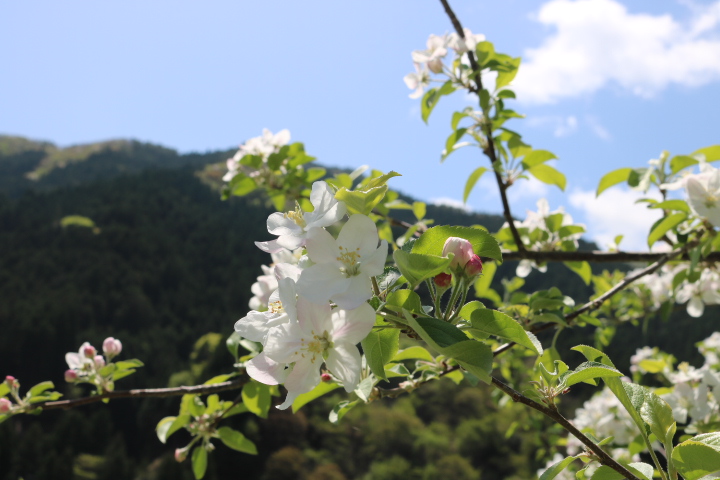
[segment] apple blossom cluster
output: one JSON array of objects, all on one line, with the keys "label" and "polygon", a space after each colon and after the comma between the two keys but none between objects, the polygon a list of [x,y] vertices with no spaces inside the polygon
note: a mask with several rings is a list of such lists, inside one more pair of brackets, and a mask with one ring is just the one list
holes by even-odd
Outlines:
[{"label": "apple blossom cluster", "polygon": [[473,34],[469,29],[464,28],[464,39],[454,32],[440,36],[431,34],[427,41],[427,49],[413,51],[411,55],[415,68],[415,72],[409,74],[404,77],[404,81],[408,88],[414,90],[409,97],[415,99],[421,97],[431,81],[431,73],[438,74],[445,73],[452,79],[463,85],[468,84],[468,68],[460,68],[446,69],[442,61],[448,53],[448,49],[453,50],[457,58],[462,62],[467,52],[474,51],[478,43],[485,40],[485,36],[481,34]]},{"label": "apple blossom cluster", "polygon": [[[321,382],[321,365],[326,365],[323,374],[342,384],[346,391],[352,392],[361,380],[361,357],[356,345],[369,334],[375,322],[375,311],[367,302],[372,296],[371,277],[382,274],[388,253],[388,243],[380,240],[374,221],[364,214],[351,214],[334,237],[328,229],[335,231],[348,212],[345,204],[335,199],[334,192],[326,182],[313,182],[310,201],[314,209],[310,212],[303,211],[299,205],[291,212],[270,214],[267,223],[269,233],[278,236],[274,240],[255,243],[261,250],[275,255],[273,268],[265,271],[274,276],[278,286],[267,298],[267,309],[252,310],[235,324],[235,329],[243,338],[263,344],[263,351],[245,363],[246,372],[257,381],[270,385],[283,384],[288,392],[286,401],[277,408],[287,409],[297,396],[314,388]],[[304,249],[305,254],[300,257],[298,249]],[[262,289],[270,286],[272,282],[267,281]],[[255,305],[262,305],[259,297]]]},{"label": "apple blossom cluster", "polygon": [[[224,181],[229,181],[245,168],[240,162],[243,158],[248,155],[260,157],[263,164],[267,164],[269,156],[274,153],[278,153],[281,147],[287,145],[290,141],[290,132],[286,129],[274,134],[267,129],[263,129],[263,135],[249,139],[244,144],[240,146],[238,151],[226,162],[228,171],[223,178]],[[244,172],[251,176],[257,174],[256,169],[252,169]]]},{"label": "apple blossom cluster", "polygon": [[[527,218],[521,222],[515,221],[515,225],[526,249],[533,251],[553,251],[557,250],[568,251],[577,250],[579,239],[585,231],[584,225],[574,224],[571,216],[565,212],[561,207],[551,213],[547,200],[543,198],[537,201],[537,212],[527,211]],[[547,271],[547,265],[539,264],[532,260],[525,259],[520,261],[516,270],[516,275],[522,278],[527,277],[534,267],[543,273]],[[513,238],[509,235],[509,228],[506,222],[500,229],[511,243]]]},{"label": "apple blossom cluster", "polygon": [[278,289],[278,282],[275,273],[275,265],[282,263],[296,265],[302,256],[302,249],[298,248],[292,252],[284,249],[271,254],[272,262],[270,266],[260,265],[264,275],[257,276],[257,280],[251,287],[251,291],[253,295],[249,302],[249,307],[253,310],[259,311],[262,310],[267,310],[269,302],[270,295]]},{"label": "apple blossom cluster", "polygon": [[684,187],[688,202],[693,212],[699,217],[706,219],[712,226],[716,227],[720,226],[720,170],[703,161],[698,162],[699,173],[690,173],[686,171],[675,181],[661,185],[661,189],[673,191]]},{"label": "apple blossom cluster", "polygon": [[122,344],[119,340],[109,336],[102,343],[102,355],[98,353],[97,349],[88,342],[82,344],[77,353],[71,352],[66,354],[65,359],[69,368],[64,375],[65,381],[72,384],[87,383],[94,385],[99,394],[113,391],[115,381],[135,372],[134,368],[144,365],[139,360],[132,360],[113,363],[112,360],[122,352]]},{"label": "apple blossom cluster", "polygon": [[686,304],[687,314],[697,319],[702,316],[706,305],[715,305],[720,304],[720,273],[710,268],[705,268],[692,279],[687,274],[677,286],[673,289],[673,281],[677,275],[685,273],[686,266],[666,266],[658,271],[639,279],[637,283],[636,292],[641,286],[647,289],[652,302],[649,308],[657,310],[661,304],[673,298],[680,304]]}]

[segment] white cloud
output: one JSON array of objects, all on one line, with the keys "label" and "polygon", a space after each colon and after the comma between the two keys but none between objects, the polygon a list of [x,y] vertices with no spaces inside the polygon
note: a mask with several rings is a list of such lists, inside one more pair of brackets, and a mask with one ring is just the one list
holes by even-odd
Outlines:
[{"label": "white cloud", "polygon": [[523,179],[516,182],[512,187],[507,190],[508,199],[511,204],[528,199],[535,200],[547,196],[549,192],[549,188],[547,184],[541,182],[533,177],[529,177],[527,180]]},{"label": "white cloud", "polygon": [[546,116],[532,117],[527,120],[527,126],[534,127],[547,128],[552,129],[554,136],[558,138],[569,136],[577,131],[578,127],[578,121],[576,117],[572,115],[566,117],[560,116]]},{"label": "white cloud", "polygon": [[586,115],[586,122],[590,128],[593,133],[598,137],[603,140],[609,141],[611,139],[611,135],[607,129],[602,125],[596,117],[591,115]]},{"label": "white cloud", "polygon": [[622,250],[632,250],[647,251],[647,236],[652,225],[661,215],[660,211],[649,210],[644,204],[635,204],[636,200],[644,196],[649,196],[636,191],[624,190],[618,187],[607,189],[597,199],[594,191],[577,190],[569,195],[570,204],[583,215],[582,221],[587,225],[588,236],[601,248],[605,249],[612,243],[617,235],[625,235],[620,246]]},{"label": "white cloud", "polygon": [[566,97],[575,97],[592,93],[610,84],[614,84],[636,95],[650,97],[673,83],[685,86],[698,86],[720,79],[720,27],[720,0],[704,6],[690,5],[691,19],[681,23],[669,14],[655,15],[628,12],[625,6],[614,0],[551,0],[541,7],[536,17],[539,22],[557,30],[538,47],[526,50],[523,57],[524,61],[513,84],[519,100],[531,103],[551,103]]},{"label": "white cloud", "polygon": [[430,203],[435,205],[452,207],[458,209],[462,210],[466,212],[470,212],[473,210],[465,204],[460,200],[455,199],[447,197],[440,197],[436,198],[431,198]]}]

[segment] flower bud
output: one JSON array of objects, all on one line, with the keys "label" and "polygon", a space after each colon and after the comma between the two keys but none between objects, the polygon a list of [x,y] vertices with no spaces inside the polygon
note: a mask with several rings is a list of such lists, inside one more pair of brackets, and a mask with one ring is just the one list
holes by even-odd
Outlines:
[{"label": "flower bud", "polygon": [[74,383],[78,378],[78,374],[75,370],[71,369],[67,369],[64,375],[64,378],[67,383]]},{"label": "flower bud", "polygon": [[8,387],[12,388],[15,387],[17,381],[16,378],[10,375],[7,375],[5,379],[5,383],[6,383]]},{"label": "flower bud", "polygon": [[100,355],[96,355],[93,360],[96,368],[99,369],[105,366],[105,359]]},{"label": "flower bud", "polygon": [[1,398],[0,399],[0,414],[4,414],[8,412],[12,406],[12,403],[7,398],[3,397]]},{"label": "flower bud", "polygon": [[95,348],[89,344],[90,343],[85,342],[82,347],[82,351],[83,355],[87,358],[94,358],[97,352]]},{"label": "flower bud", "polygon": [[113,357],[121,353],[122,349],[122,345],[120,341],[111,337],[109,337],[104,340],[103,345],[103,351],[107,357]]},{"label": "flower bud", "polygon": [[465,266],[465,272],[468,277],[475,277],[483,272],[483,265],[481,260],[478,255],[473,255],[471,259],[467,263]]},{"label": "flower bud", "polygon": [[449,237],[444,244],[442,255],[446,256],[450,253],[454,253],[454,257],[449,266],[452,269],[459,267],[464,267],[474,254],[472,245],[468,240],[457,237]]},{"label": "flower bud", "polygon": [[178,448],[175,450],[174,457],[177,462],[183,462],[187,457],[188,452],[187,447],[185,448]]},{"label": "flower bud", "polygon": [[331,375],[327,373],[322,373],[321,376],[321,381],[326,383],[331,381],[332,379]]},{"label": "flower bud", "polygon": [[449,274],[445,273],[441,273],[436,276],[435,275],[434,281],[437,286],[437,287],[445,289],[449,287],[451,285],[452,281],[452,276]]}]

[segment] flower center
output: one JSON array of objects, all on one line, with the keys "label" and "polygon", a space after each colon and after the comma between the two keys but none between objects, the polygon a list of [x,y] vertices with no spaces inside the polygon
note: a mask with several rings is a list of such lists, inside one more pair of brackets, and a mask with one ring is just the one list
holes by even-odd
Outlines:
[{"label": "flower center", "polygon": [[340,268],[347,278],[358,275],[360,272],[360,261],[361,257],[359,253],[359,247],[354,250],[356,251],[351,251],[343,247],[338,247],[340,251],[339,256],[335,259],[343,263],[343,267]]},{"label": "flower center", "polygon": [[[305,339],[300,339],[304,344],[304,350],[313,356],[311,360],[314,362],[316,357],[319,356],[324,357],[328,349],[333,347],[333,343],[330,339],[330,334],[325,330],[322,335],[317,335],[313,330],[313,338],[305,343]],[[303,358],[306,355],[302,354]]]},{"label": "flower center", "polygon": [[709,194],[704,197],[705,203],[705,207],[709,209],[716,208],[719,198],[715,195]]},{"label": "flower center", "polygon": [[296,224],[302,228],[306,228],[306,222],[304,218],[304,213],[296,201],[296,206],[294,211],[284,213],[284,217],[293,220]]},{"label": "flower center", "polygon": [[270,313],[277,314],[281,314],[285,312],[282,302],[278,299],[277,301],[269,303],[268,306],[268,310]]}]

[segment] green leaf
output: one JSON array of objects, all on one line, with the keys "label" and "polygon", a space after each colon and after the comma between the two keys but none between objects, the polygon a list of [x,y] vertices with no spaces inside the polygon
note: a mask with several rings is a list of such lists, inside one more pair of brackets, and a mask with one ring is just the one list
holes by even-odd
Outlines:
[{"label": "green leaf", "polygon": [[247,406],[248,411],[256,415],[261,418],[267,418],[269,409],[271,405],[271,397],[269,387],[254,380],[252,380],[243,386],[242,393],[241,392],[243,403]]},{"label": "green leaf", "polygon": [[226,347],[237,363],[239,357],[239,353],[240,341],[242,340],[242,336],[237,332],[233,332],[226,341]]},{"label": "green leaf", "polygon": [[340,387],[337,383],[331,382],[321,382],[309,392],[299,395],[294,401],[292,405],[293,413],[297,412],[301,408],[308,403]]},{"label": "green leaf", "polygon": [[398,362],[403,360],[414,359],[418,359],[430,362],[435,362],[434,357],[423,347],[417,346],[413,346],[400,351],[390,360],[393,362]]},{"label": "green leaf", "polygon": [[191,460],[193,473],[196,479],[199,480],[203,478],[206,472],[207,466],[207,451],[204,447],[201,446],[193,448]]},{"label": "green leaf", "polygon": [[60,220],[60,224],[62,228],[66,228],[69,226],[76,226],[88,228],[95,228],[95,224],[92,219],[83,216],[77,215],[70,215],[64,217]]},{"label": "green leaf", "polygon": [[373,209],[377,205],[382,201],[388,189],[388,185],[383,185],[377,187],[371,188],[366,191],[350,191],[343,187],[336,192],[335,197],[336,199],[345,203],[350,213],[353,214],[359,213],[367,216]]},{"label": "green leaf", "polygon": [[463,202],[466,203],[469,196],[474,187],[477,182],[488,169],[489,168],[483,167],[479,167],[472,172],[468,178],[465,185],[463,197]]},{"label": "green leaf", "polygon": [[505,71],[498,71],[498,75],[496,79],[496,91],[508,85],[514,79],[518,72],[521,61],[521,57],[516,57],[503,63],[509,68]]},{"label": "green leaf", "polygon": [[229,427],[220,427],[217,431],[221,441],[228,447],[237,451],[253,455],[257,455],[257,449],[254,443],[248,439],[241,433]]},{"label": "green leaf", "polygon": [[456,149],[456,145],[465,134],[468,129],[463,127],[453,131],[446,140],[445,149],[442,154],[441,161],[443,161]]},{"label": "green leaf", "polygon": [[137,359],[129,359],[131,360],[127,360],[115,362],[115,366],[116,365],[118,370],[123,370],[131,368],[136,368],[144,366],[143,362]]},{"label": "green leaf", "polygon": [[715,145],[703,148],[702,148],[692,153],[693,156],[700,154],[704,155],[707,162],[711,162],[715,161],[720,160],[720,145]]},{"label": "green leaf", "polygon": [[497,264],[494,262],[486,262],[483,266],[483,273],[476,281],[474,285],[475,291],[475,295],[480,298],[485,298],[489,299],[497,305],[501,304],[502,300],[497,292],[491,288],[491,284],[497,269]]},{"label": "green leaf", "polygon": [[386,303],[386,307],[394,311],[399,312],[404,308],[414,313],[423,313],[421,300],[418,294],[411,290],[405,289],[401,289],[393,292],[387,297]]},{"label": "green leaf", "polygon": [[413,202],[412,207],[413,212],[415,216],[418,221],[422,220],[425,217],[426,213],[426,205],[424,202],[420,202],[416,201],[417,202]]},{"label": "green leaf", "polygon": [[172,416],[163,418],[156,427],[156,433],[160,441],[165,444],[167,440],[172,434],[188,424],[192,417],[188,414],[183,414],[176,417]]},{"label": "green leaf", "polygon": [[655,209],[660,209],[680,211],[682,212],[689,213],[690,211],[689,207],[686,201],[682,200],[668,200],[661,202],[657,203],[650,206],[650,208]]},{"label": "green leaf", "polygon": [[677,469],[684,479],[689,480],[697,480],[706,476],[720,471],[720,432],[698,435],[677,445],[673,450],[672,458]]},{"label": "green leaf", "polygon": [[451,80],[449,80],[440,87],[430,89],[423,97],[421,101],[421,116],[424,122],[427,123],[429,117],[441,97],[454,92],[455,90]]},{"label": "green leaf", "polygon": [[596,196],[598,196],[604,191],[608,188],[615,185],[628,180],[633,170],[628,167],[612,171],[603,176],[600,181],[597,189]]},{"label": "green leaf", "polygon": [[680,212],[669,215],[654,226],[648,237],[648,246],[650,247],[661,238],[670,230],[682,222],[687,218],[687,213]]},{"label": "green leaf", "polygon": [[563,381],[566,387],[570,387],[578,383],[585,382],[595,385],[597,383],[589,381],[597,378],[614,377],[620,377],[624,376],[621,372],[614,368],[597,362],[588,361],[580,365],[573,371],[566,372],[559,380]]},{"label": "green leaf", "polygon": [[668,443],[672,442],[672,438],[667,438],[670,431],[674,433],[676,426],[672,410],[668,403],[658,396],[650,391],[646,391],[643,404],[640,409],[640,413],[641,417],[650,427],[651,432],[656,436],[658,440],[664,443]]},{"label": "green leaf", "polygon": [[683,169],[697,164],[699,163],[698,160],[692,157],[683,155],[679,155],[672,158],[670,162],[670,165],[672,173],[677,173]]},{"label": "green leaf", "polygon": [[540,475],[539,480],[552,480],[564,470],[571,463],[578,458],[575,456],[569,456],[560,461],[553,464],[548,468]]},{"label": "green leaf", "polygon": [[[376,177],[370,178],[367,183],[363,185],[362,191],[368,191],[371,189],[385,185],[391,178],[397,177],[402,175],[394,171],[390,171],[389,173],[380,175]],[[374,170],[373,169],[373,173],[381,173]]]},{"label": "green leaf", "polygon": [[[384,367],[395,355],[399,348],[399,340],[400,330],[393,328],[384,328],[382,329],[373,329],[361,343],[368,365],[375,376],[383,380],[387,381]],[[380,317],[376,317],[376,325],[385,326],[389,325]]]},{"label": "green leaf", "polygon": [[564,262],[565,265],[571,270],[580,276],[580,277],[586,285],[589,285],[592,278],[592,271],[590,266],[588,262],[584,261],[580,262],[580,261],[576,262],[575,261],[571,262]]},{"label": "green leaf", "polygon": [[553,159],[557,159],[557,156],[551,152],[544,150],[533,150],[526,154],[522,161],[522,164],[525,169],[529,169],[536,166]]},{"label": "green leaf", "polygon": [[483,343],[470,339],[455,326],[438,319],[421,317],[416,319],[409,312],[405,311],[405,316],[413,330],[420,335],[423,340],[440,353],[455,360],[466,370],[485,382],[490,383],[490,373],[492,369],[493,354],[489,346]]},{"label": "green leaf", "polygon": [[455,131],[456,130],[460,121],[464,118],[469,116],[469,113],[466,111],[457,111],[453,113],[451,121],[451,130]]},{"label": "green leaf", "polygon": [[488,334],[496,336],[525,347],[535,352],[539,355],[542,355],[543,349],[536,337],[531,333],[527,331],[516,321],[507,315],[498,311],[489,309],[477,309],[471,312],[470,321],[473,329],[481,331]]},{"label": "green leaf", "polygon": [[215,376],[208,380],[203,383],[205,385],[209,385],[213,384],[222,383],[235,376],[236,372],[231,374],[224,374]]},{"label": "green leaf", "polygon": [[332,410],[329,415],[329,421],[334,424],[338,424],[341,419],[356,405],[360,402],[359,399],[351,402],[346,400],[338,403]]},{"label": "green leaf", "polygon": [[560,171],[548,165],[540,164],[526,170],[527,172],[534,176],[538,180],[544,183],[557,186],[564,191],[566,184],[566,178]]},{"label": "green leaf", "polygon": [[[647,464],[640,462],[624,465],[629,471],[642,480],[652,480],[653,476],[653,467]],[[591,480],[623,480],[625,477],[608,466],[603,465],[598,468],[591,477]]]},{"label": "green leaf", "polygon": [[414,253],[409,253],[399,249],[392,253],[398,268],[407,281],[413,288],[427,278],[433,277],[442,272],[447,268],[451,260],[447,258],[439,256]]},{"label": "green leaf", "polygon": [[11,390],[8,385],[4,382],[0,382],[0,398],[6,396]]},{"label": "green leaf", "polygon": [[45,381],[34,386],[30,389],[28,393],[28,397],[40,396],[44,391],[54,388],[53,382],[49,381]]},{"label": "green leaf", "polygon": [[487,257],[502,262],[502,256],[498,242],[494,237],[485,231],[477,228],[454,226],[437,226],[426,230],[415,243],[412,249],[412,254],[421,254],[441,256],[445,242],[448,238],[453,237],[463,238],[469,241],[472,245],[474,252],[481,257]]}]

